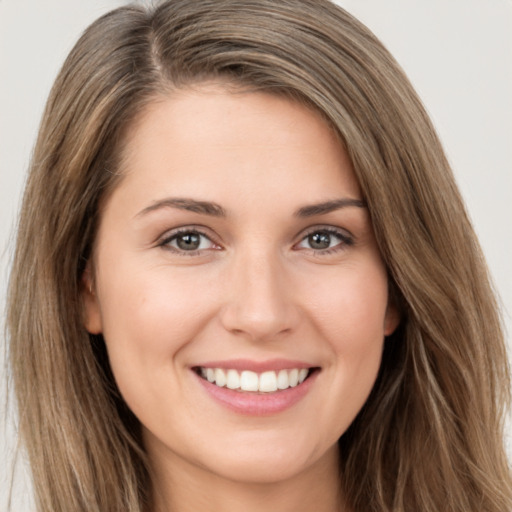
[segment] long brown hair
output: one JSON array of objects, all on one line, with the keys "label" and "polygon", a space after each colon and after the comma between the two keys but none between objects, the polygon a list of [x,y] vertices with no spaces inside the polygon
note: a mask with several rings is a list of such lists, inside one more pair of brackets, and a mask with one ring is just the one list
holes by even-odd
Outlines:
[{"label": "long brown hair", "polygon": [[173,0],[152,8],[124,7],[102,17],[88,28],[67,58],[50,95],[37,140],[24,197],[8,299],[10,359],[20,417],[20,434],[29,454],[39,512],[140,512],[148,508],[149,475],[137,422],[116,391],[101,336],[90,336],[82,325],[81,277],[93,245],[101,204],[122,177],[120,166],[125,134],[140,113],[156,97],[210,78],[274,94],[283,94],[314,107],[334,127],[349,154],[370,212],[380,251],[389,271],[391,296],[401,310],[401,327],[386,340],[380,374],[368,402],[340,441],[342,489],[355,512],[502,512],[512,510],[512,485],[503,443],[504,414],[509,403],[509,374],[499,315],[486,267],[444,153],[426,113],[403,72],[375,36],[343,10],[326,0]]}]

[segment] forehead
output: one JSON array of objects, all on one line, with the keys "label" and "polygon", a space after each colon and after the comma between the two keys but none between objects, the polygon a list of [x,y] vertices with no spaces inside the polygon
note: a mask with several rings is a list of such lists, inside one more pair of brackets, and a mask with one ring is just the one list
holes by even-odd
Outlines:
[{"label": "forehead", "polygon": [[273,194],[284,201],[285,197],[310,194],[313,201],[331,199],[329,191],[337,189],[354,198],[361,195],[348,156],[335,132],[320,114],[303,104],[284,97],[261,92],[236,92],[217,85],[207,84],[199,87],[177,91],[168,96],[162,96],[147,106],[127,134],[120,171],[123,177],[120,188],[131,189],[135,197],[144,189],[153,193],[191,196],[218,202],[235,190],[238,197],[249,197]]}]

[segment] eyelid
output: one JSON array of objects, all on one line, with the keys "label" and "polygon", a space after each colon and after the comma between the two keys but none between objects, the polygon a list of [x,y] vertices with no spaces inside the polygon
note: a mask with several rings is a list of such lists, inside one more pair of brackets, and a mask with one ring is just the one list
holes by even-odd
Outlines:
[{"label": "eyelid", "polygon": [[[223,249],[222,245],[217,239],[218,237],[211,233],[210,229],[204,226],[198,225],[184,225],[165,231],[155,242],[155,246],[163,248],[180,255],[194,256],[206,251]],[[347,229],[330,225],[317,225],[309,227],[301,232],[298,236],[298,240],[293,245],[293,249],[309,251],[318,255],[324,255],[346,249],[347,246],[351,246],[355,244],[354,236]],[[187,251],[176,248],[169,245],[171,241],[181,234],[187,233],[195,233],[206,238],[216,247],[205,249],[200,249]],[[302,248],[297,247],[302,242],[309,236],[318,232],[325,232],[339,238],[342,241],[334,247],[324,249]]]},{"label": "eyelid", "polygon": [[[185,255],[189,256],[196,255],[207,250],[218,250],[223,247],[210,232],[210,230],[202,226],[194,225],[184,225],[186,226],[181,226],[168,230],[156,240],[155,245],[162,248],[181,255]],[[186,234],[188,233],[195,233],[208,239],[216,247],[211,249],[202,249],[186,251],[175,248],[169,245],[171,241],[181,234]]]},{"label": "eyelid", "polygon": [[342,242],[333,247],[320,250],[316,250],[311,248],[298,248],[298,250],[303,250],[310,251],[316,255],[320,256],[343,250],[355,244],[354,235],[347,230],[346,229],[330,225],[315,225],[317,226],[312,226],[301,232],[299,240],[292,246],[295,248],[309,236],[318,232],[324,232],[336,236],[342,240]]},{"label": "eyelid", "polygon": [[350,231],[345,228],[328,224],[317,224],[304,229],[296,236],[300,241],[312,234],[317,232],[322,231],[334,234],[347,239],[354,239],[354,235]]}]

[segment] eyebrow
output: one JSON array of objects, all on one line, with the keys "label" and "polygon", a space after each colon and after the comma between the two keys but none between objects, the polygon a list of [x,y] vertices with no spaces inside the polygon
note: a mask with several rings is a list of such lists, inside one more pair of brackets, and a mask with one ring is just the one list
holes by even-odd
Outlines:
[{"label": "eyebrow", "polygon": [[[139,212],[136,217],[142,216],[154,211],[164,208],[174,208],[216,217],[226,217],[226,212],[223,207],[216,203],[207,201],[202,201],[186,198],[166,198],[153,203]],[[294,216],[304,218],[326,214],[339,209],[347,207],[354,207],[365,208],[366,204],[363,200],[348,198],[342,198],[313,204],[302,207],[295,211]]]},{"label": "eyebrow", "polygon": [[186,198],[166,198],[161,200],[157,201],[140,211],[135,217],[139,217],[163,208],[174,208],[189,211],[196,213],[218,217],[226,217],[226,212],[222,207],[216,203],[207,201],[202,201]]},{"label": "eyebrow", "polygon": [[323,215],[342,208],[351,207],[366,208],[366,202],[360,199],[348,198],[341,198],[305,206],[298,209],[294,214],[296,217],[305,218],[319,215]]}]

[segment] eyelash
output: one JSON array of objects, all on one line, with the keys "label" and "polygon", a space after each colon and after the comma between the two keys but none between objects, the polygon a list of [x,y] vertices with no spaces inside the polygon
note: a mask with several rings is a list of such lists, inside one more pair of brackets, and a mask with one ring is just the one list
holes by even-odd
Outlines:
[{"label": "eyelash", "polygon": [[196,228],[192,227],[186,227],[182,228],[179,228],[175,230],[167,236],[164,237],[157,245],[162,248],[183,256],[196,256],[201,254],[204,249],[189,250],[190,251],[177,248],[170,246],[171,242],[178,239],[182,235],[197,235],[201,237],[205,238],[210,241],[214,245],[219,245],[213,241],[211,236]]},{"label": "eyelash", "polygon": [[[303,248],[319,257],[326,256],[343,250],[354,245],[354,239],[344,231],[331,227],[325,227],[319,226],[311,229],[304,234],[298,243],[294,244],[294,248],[303,242],[309,237],[315,234],[325,234],[339,238],[341,242],[334,246],[324,249]],[[216,245],[220,248],[211,237],[199,229],[192,227],[179,228],[163,238],[157,245],[165,249],[184,256],[197,256],[207,249],[185,250],[173,247],[169,244],[178,238],[182,235],[195,235],[206,238],[211,244]]]},{"label": "eyelash", "polygon": [[341,242],[330,248],[315,250],[317,249],[310,248],[306,249],[313,253],[315,256],[320,257],[327,256],[336,253],[354,245],[354,238],[346,232],[346,231],[329,226],[321,227],[323,226],[316,226],[305,233],[305,234],[298,243],[294,247],[303,242],[312,235],[317,234],[326,234],[338,238]]}]

